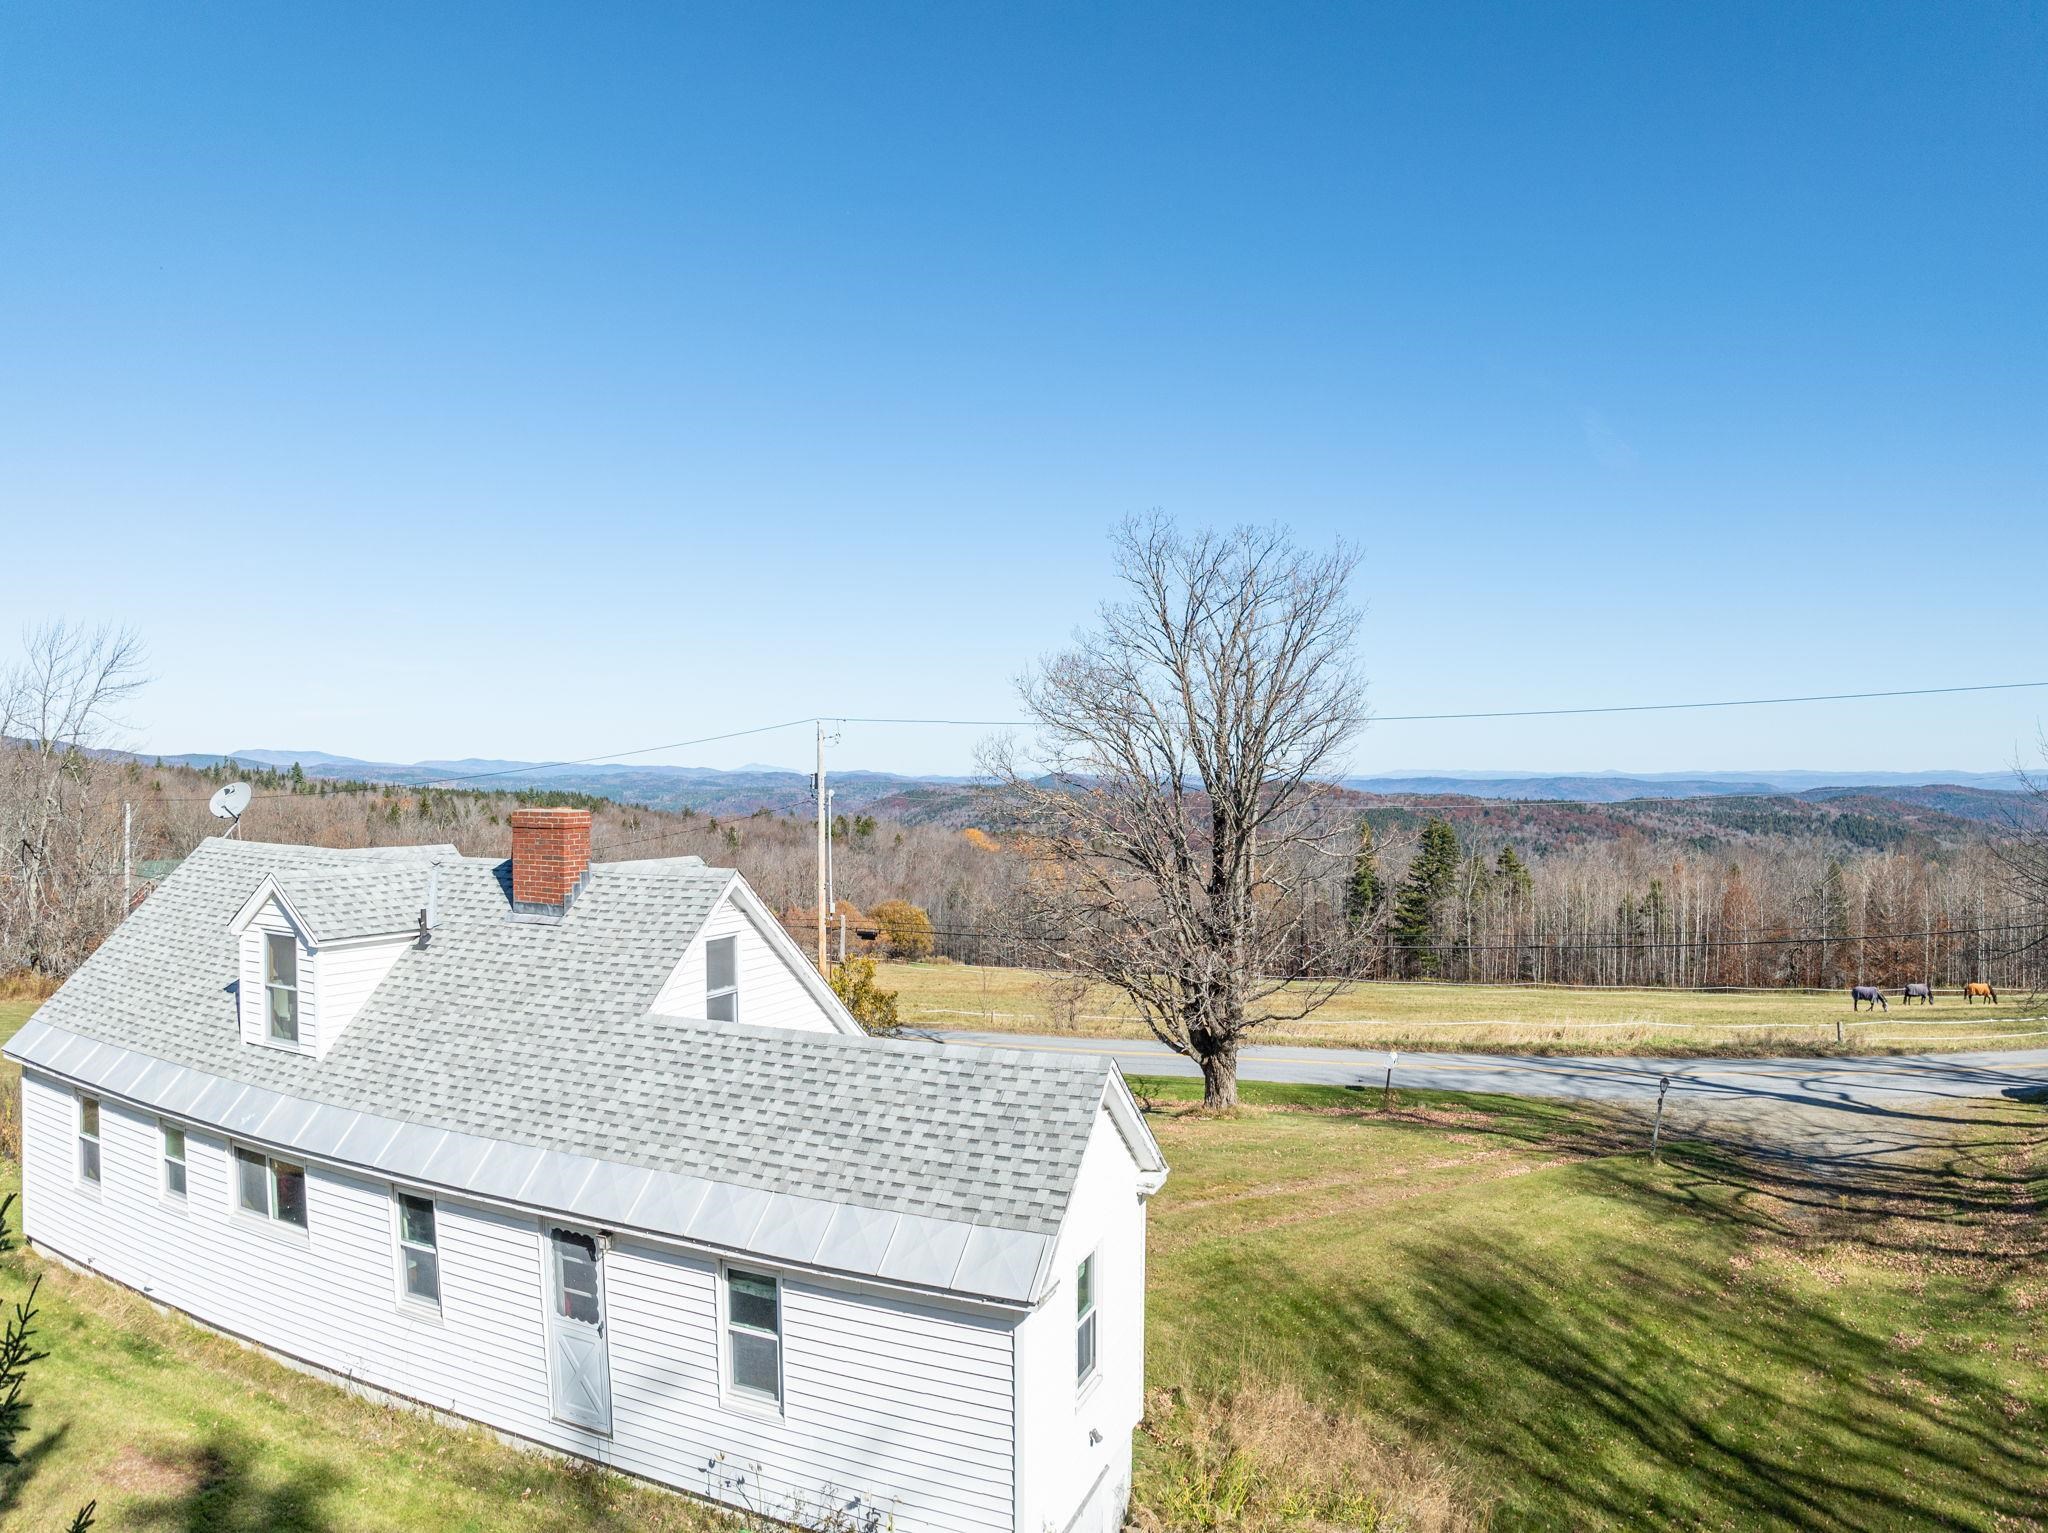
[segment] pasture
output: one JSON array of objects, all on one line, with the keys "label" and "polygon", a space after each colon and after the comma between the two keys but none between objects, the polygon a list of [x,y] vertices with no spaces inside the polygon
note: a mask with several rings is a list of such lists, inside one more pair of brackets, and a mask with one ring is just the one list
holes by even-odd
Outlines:
[{"label": "pasture", "polygon": [[[2048,998],[2001,991],[1998,1004],[1967,1004],[1957,992],[1943,991],[1932,1006],[1902,1004],[1897,990],[1887,991],[1889,1010],[1852,1012],[1850,994],[1771,991],[1720,992],[1367,982],[1348,985],[1306,1020],[1263,1027],[1253,1040],[1273,1044],[1553,1054],[1638,1054],[1706,1056],[1910,1053],[1951,1049],[2048,1046]],[[1150,1037],[1122,998],[1100,986],[1083,991],[1065,978],[1022,969],[933,963],[890,963],[879,966],[879,982],[899,993],[902,1019],[912,1027],[1111,1037]]]}]

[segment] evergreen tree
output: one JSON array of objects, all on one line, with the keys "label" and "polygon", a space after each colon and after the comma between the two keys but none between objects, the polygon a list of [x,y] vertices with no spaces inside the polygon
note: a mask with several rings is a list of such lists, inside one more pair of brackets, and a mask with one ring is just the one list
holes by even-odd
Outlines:
[{"label": "evergreen tree", "polygon": [[1455,831],[1448,821],[1432,817],[1425,825],[1417,853],[1403,882],[1395,904],[1392,926],[1396,941],[1408,951],[1410,967],[1432,975],[1440,971],[1439,955],[1427,947],[1437,939],[1440,906],[1455,893],[1461,854]]},{"label": "evergreen tree", "polygon": [[1500,887],[1512,900],[1525,901],[1532,896],[1533,889],[1532,873],[1511,846],[1503,846],[1496,860],[1494,871]]},{"label": "evergreen tree", "polygon": [[1645,976],[1655,977],[1661,982],[1667,968],[1668,950],[1663,946],[1669,917],[1668,902],[1661,879],[1651,878],[1648,891],[1639,906],[1644,939],[1650,945],[1645,953],[1642,971]]},{"label": "evergreen tree", "polygon": [[1369,821],[1361,818],[1358,842],[1346,888],[1345,908],[1347,923],[1353,931],[1359,931],[1378,916],[1386,898],[1386,888],[1379,868],[1372,829]]}]

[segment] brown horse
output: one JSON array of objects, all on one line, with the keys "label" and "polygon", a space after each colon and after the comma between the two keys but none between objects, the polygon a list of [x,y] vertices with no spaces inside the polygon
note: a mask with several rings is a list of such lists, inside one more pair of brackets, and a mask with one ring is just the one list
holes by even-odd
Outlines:
[{"label": "brown horse", "polygon": [[1998,999],[1995,989],[1989,983],[1971,982],[1963,987],[1966,1004],[1981,997],[1991,1003],[1996,1003]]}]

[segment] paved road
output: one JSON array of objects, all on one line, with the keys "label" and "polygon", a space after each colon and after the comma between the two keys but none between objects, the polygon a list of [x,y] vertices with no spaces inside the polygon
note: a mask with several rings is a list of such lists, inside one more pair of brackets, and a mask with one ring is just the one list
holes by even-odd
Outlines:
[{"label": "paved road", "polygon": [[[1900,1155],[1946,1132],[1951,1120],[1942,1103],[2048,1091],[2048,1049],[1829,1059],[1679,1059],[1521,1056],[1455,1053],[1401,1053],[1394,1063],[1395,1086],[1585,1099],[1644,1109],[1654,1103],[1660,1076],[1671,1077],[1667,1120],[1674,1131],[1762,1144],[1815,1159],[1867,1161]],[[1241,1080],[1378,1087],[1385,1079],[1389,1056],[1382,1051],[1251,1045],[1240,1053]],[[960,1044],[1108,1055],[1131,1074],[1199,1075],[1197,1067],[1154,1041],[946,1031],[929,1034]]]},{"label": "paved road", "polygon": [[[1614,1100],[1654,1098],[1660,1075],[1670,1075],[1674,1095],[1769,1098],[1840,1107],[1880,1107],[1907,1099],[2003,1096],[2017,1090],[2048,1087],[2048,1049],[1817,1059],[1666,1059],[1619,1057],[1558,1057],[1436,1052],[1400,1054],[1395,1062],[1396,1085],[1469,1091]],[[1383,1082],[1388,1062],[1387,1051],[1250,1045],[1240,1053],[1240,1079],[1375,1087]],[[943,1031],[929,1036],[964,1044],[1107,1055],[1132,1074],[1199,1075],[1193,1063],[1152,1040]]]}]

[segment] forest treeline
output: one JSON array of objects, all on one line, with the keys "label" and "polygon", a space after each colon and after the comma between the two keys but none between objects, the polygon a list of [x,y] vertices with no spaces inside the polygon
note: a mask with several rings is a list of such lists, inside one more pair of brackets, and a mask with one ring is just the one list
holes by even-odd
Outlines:
[{"label": "forest treeline", "polygon": [[[1317,923],[1351,929],[1359,976],[1569,984],[1673,984],[1677,987],[1834,987],[1851,982],[1959,984],[1979,977],[2020,989],[2043,983],[2045,910],[2007,878],[1992,837],[1905,849],[1865,849],[1797,835],[1752,834],[1737,852],[1635,835],[1538,851],[1467,825],[1366,810],[1351,861],[1308,883]],[[131,805],[133,896],[222,825],[207,810],[209,795],[229,779],[254,789],[242,836],[341,847],[447,841],[471,857],[511,853],[510,812],[529,801],[588,805],[597,860],[690,856],[740,869],[809,948],[815,910],[815,822],[766,810],[736,818],[652,810],[573,793],[313,781],[295,771],[233,766],[197,770],[78,754],[59,764],[62,833],[45,848],[41,920],[21,907],[18,869],[0,893],[0,967],[66,975],[120,917],[122,804]],[[894,900],[921,910],[930,922],[930,951],[963,962],[1027,962],[1033,946],[1020,920],[1029,861],[1001,834],[851,815],[834,824],[834,882],[852,953],[892,948],[871,913]],[[0,779],[0,807],[18,824],[37,785],[25,747],[9,745]]]},{"label": "forest treeline", "polygon": [[[1878,847],[1770,828],[1746,834],[1739,845],[1703,848],[1684,838],[1637,834],[1532,849],[1475,816],[1460,825],[1344,796],[1330,811],[1349,816],[1355,851],[1300,881],[1315,930],[1349,934],[1352,972],[1362,977],[1582,984],[1834,987],[1853,982],[1958,984],[1974,978],[2023,989],[2048,982],[2047,909],[2008,875],[1992,831]],[[0,748],[0,809],[18,844],[0,885],[0,969],[67,974],[118,921],[123,899],[122,808],[131,809],[131,899],[145,896],[152,879],[224,826],[207,811],[212,790],[230,779],[250,782],[254,796],[239,833],[249,838],[348,847],[448,841],[465,855],[508,855],[511,811],[523,803],[577,803],[593,810],[593,854],[599,861],[685,855],[739,868],[808,948],[814,928],[815,822],[769,809],[739,817],[646,809],[576,793],[354,783],[228,763],[201,770],[69,750],[43,758],[18,741]],[[851,952],[924,951],[925,937],[894,943],[873,913],[898,900],[923,912],[932,954],[964,962],[1025,963],[1038,950],[1024,926],[1029,858],[1003,833],[851,815],[834,823],[834,885]],[[40,839],[26,865],[19,849],[24,827]]]},{"label": "forest treeline", "polygon": [[2042,984],[2048,919],[2037,885],[2015,874],[1990,833],[1960,844],[1863,851],[1785,834],[1752,836],[1738,854],[1634,837],[1525,857],[1512,843],[1460,835],[1447,820],[1430,819],[1412,843],[1388,854],[1365,821],[1344,890],[1344,916],[1362,932],[1360,970],[1375,977],[1418,977],[1508,983],[1834,988],[1859,981],[1894,987],[1919,980],[1947,987],[1978,979],[2019,988]]},{"label": "forest treeline", "polygon": [[[121,917],[124,885],[136,900],[206,837],[228,829],[207,807],[214,791],[228,781],[248,782],[253,796],[237,833],[246,839],[342,847],[449,843],[464,855],[509,856],[511,811],[525,804],[572,804],[593,811],[593,857],[597,862],[694,855],[711,864],[738,867],[808,947],[815,911],[815,821],[765,810],[737,818],[647,809],[575,792],[400,786],[310,778],[301,771],[225,763],[200,770],[69,750],[44,755],[16,740],[0,747],[0,822],[26,832],[0,872],[0,974],[22,971],[60,978],[81,962]],[[876,908],[907,895],[936,929],[994,929],[1003,923],[1022,866],[989,836],[932,826],[907,826],[856,815],[839,819],[833,840],[836,901],[848,917],[848,951],[890,951],[886,936],[862,940]],[[122,856],[124,812],[130,825],[128,857]]]}]

